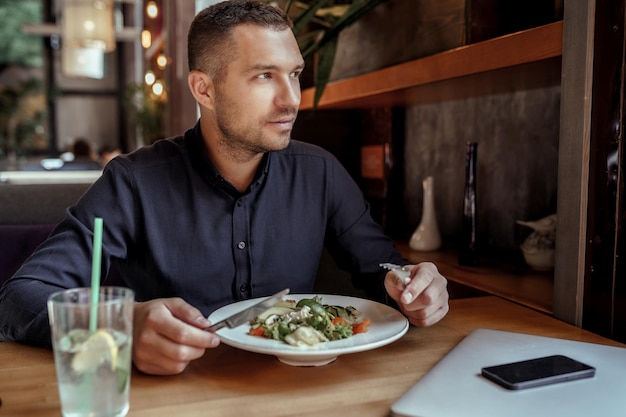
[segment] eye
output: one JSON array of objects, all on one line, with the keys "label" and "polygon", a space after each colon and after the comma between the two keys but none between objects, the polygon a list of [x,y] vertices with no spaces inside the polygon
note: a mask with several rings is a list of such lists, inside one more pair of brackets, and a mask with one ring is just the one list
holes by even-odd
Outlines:
[{"label": "eye", "polygon": [[293,72],[290,75],[291,78],[296,78],[296,79],[301,77],[302,73],[301,69]]},{"label": "eye", "polygon": [[269,79],[271,78],[271,74],[266,72],[267,73],[263,73],[257,76],[257,78],[262,79]]}]

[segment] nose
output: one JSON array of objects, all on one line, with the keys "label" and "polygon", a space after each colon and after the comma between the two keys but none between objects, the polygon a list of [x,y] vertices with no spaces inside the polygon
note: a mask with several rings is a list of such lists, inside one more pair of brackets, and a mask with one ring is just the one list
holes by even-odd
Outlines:
[{"label": "nose", "polygon": [[293,78],[289,77],[283,82],[280,85],[279,91],[277,92],[275,100],[278,107],[285,108],[298,108],[300,104],[301,98],[301,92],[299,78]]}]

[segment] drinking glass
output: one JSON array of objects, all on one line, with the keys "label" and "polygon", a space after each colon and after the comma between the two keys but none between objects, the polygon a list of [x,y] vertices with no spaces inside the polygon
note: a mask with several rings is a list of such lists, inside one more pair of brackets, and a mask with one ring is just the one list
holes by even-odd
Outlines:
[{"label": "drinking glass", "polygon": [[[78,288],[56,292],[49,297],[48,308],[56,370],[63,417],[121,417],[127,414],[129,407],[129,393],[131,369],[132,325],[134,294],[131,289],[120,287],[100,287],[98,303],[92,305],[91,288]],[[97,321],[89,317],[93,315],[97,317]]]}]

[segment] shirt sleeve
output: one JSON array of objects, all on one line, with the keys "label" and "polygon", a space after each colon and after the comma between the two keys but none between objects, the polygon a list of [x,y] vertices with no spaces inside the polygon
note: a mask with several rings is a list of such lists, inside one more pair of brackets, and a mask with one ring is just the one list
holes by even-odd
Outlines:
[{"label": "shirt sleeve", "polygon": [[369,207],[360,189],[340,163],[336,161],[332,166],[332,173],[329,188],[331,206],[329,211],[330,215],[325,244],[329,252],[339,267],[351,272],[353,284],[356,288],[362,289],[372,298],[379,301],[386,301],[387,297],[383,282],[387,271],[381,269],[378,263],[385,262],[404,264],[410,263],[403,258],[395,248],[393,240],[386,236],[381,226],[373,220],[370,214]]},{"label": "shirt sleeve", "polygon": [[105,227],[103,238],[102,267],[101,276],[105,278],[111,262],[112,254],[121,255],[125,250],[123,240],[119,236],[127,230],[117,228],[113,233],[108,225],[123,224],[120,218],[129,214],[125,208],[129,204],[119,204],[128,199],[128,190],[124,191],[123,175],[116,174],[110,169],[106,169],[101,178],[94,183],[76,205],[67,209],[65,217],[53,231],[50,236],[0,289],[0,341],[16,341],[37,345],[50,345],[50,333],[47,310],[47,300],[52,293],[63,289],[89,286],[91,282],[91,267],[93,236],[93,221],[95,217],[103,217]]}]

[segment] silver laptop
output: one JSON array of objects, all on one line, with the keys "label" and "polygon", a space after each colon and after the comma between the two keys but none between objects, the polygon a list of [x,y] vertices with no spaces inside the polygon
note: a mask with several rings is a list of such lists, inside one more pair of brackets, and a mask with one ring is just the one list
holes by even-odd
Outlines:
[{"label": "silver laptop", "polygon": [[[485,329],[477,329],[468,335],[391,407],[392,415],[398,417],[476,417],[495,416],[503,417],[532,416],[567,417],[581,416],[626,417],[626,349],[595,344]],[[596,368],[595,377],[522,390],[508,390],[483,377],[480,370],[484,367],[556,354],[565,355]]]}]

